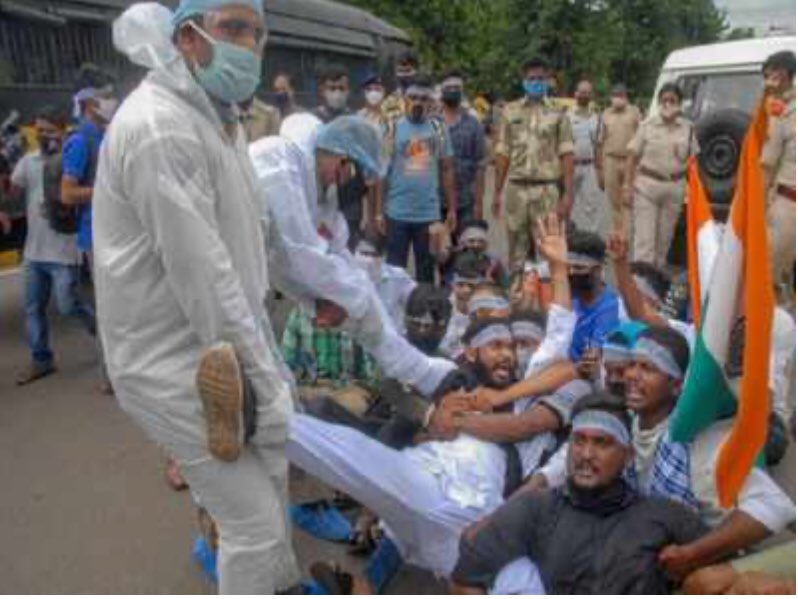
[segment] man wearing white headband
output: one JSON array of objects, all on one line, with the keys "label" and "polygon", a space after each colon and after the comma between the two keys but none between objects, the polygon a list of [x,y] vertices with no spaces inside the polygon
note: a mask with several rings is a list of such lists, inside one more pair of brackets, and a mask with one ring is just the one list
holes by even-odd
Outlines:
[{"label": "man wearing white headband", "polygon": [[489,226],[486,220],[480,219],[472,219],[464,220],[458,219],[459,229],[456,246],[448,249],[446,254],[438,257],[441,266],[445,286],[451,284],[454,264],[458,256],[465,254],[471,254],[484,260],[487,264],[486,279],[491,282],[502,287],[508,287],[509,278],[500,258],[489,250]]},{"label": "man wearing white headband", "polygon": [[567,484],[562,488],[540,493],[519,492],[487,519],[466,531],[461,540],[459,561],[452,576],[454,593],[483,593],[501,581],[523,583],[515,592],[529,592],[523,587],[533,563],[537,564],[546,593],[553,594],[664,594],[674,590],[674,583],[658,563],[661,550],[672,542],[687,543],[699,538],[706,530],[697,516],[687,508],[676,503],[649,499],[637,494],[624,480],[622,475],[633,454],[629,424],[622,399],[596,392],[583,398],[574,406],[567,463]]},{"label": "man wearing white headband", "polygon": [[[387,534],[365,569],[370,592],[379,592],[396,571],[403,560],[443,575],[449,574],[457,557],[457,539],[463,529],[502,503],[503,497],[517,485],[523,472],[533,469],[535,464],[527,464],[526,459],[541,460],[546,444],[540,444],[534,454],[515,446],[549,430],[526,418],[521,426],[513,426],[514,416],[509,413],[504,433],[481,439],[458,431],[455,424],[444,411],[440,420],[435,410],[428,427],[429,433],[437,439],[397,452],[352,429],[328,424],[304,415],[295,415],[288,455],[294,464],[358,500],[382,517]],[[506,319],[488,319],[473,323],[464,336],[467,346],[463,375],[474,385],[482,384],[501,389],[516,379],[515,343],[510,324]],[[540,405],[531,409],[532,413],[556,411],[566,413],[574,400],[576,391],[552,397]],[[345,586],[328,589],[332,592],[350,592]],[[464,383],[455,380],[452,392]],[[506,441],[511,448],[506,450],[498,444]],[[563,425],[558,419],[550,431]]]},{"label": "man wearing white headband", "polygon": [[445,336],[441,344],[441,351],[451,359],[457,361],[462,355],[464,348],[462,337],[470,321],[469,307],[471,298],[476,288],[484,282],[485,270],[485,263],[473,254],[460,254],[455,258],[453,276],[451,282],[452,293],[451,300],[453,311]]},{"label": "man wearing white headband", "polygon": [[450,137],[441,121],[429,117],[432,101],[432,79],[426,75],[417,75],[405,92],[408,109],[407,115],[394,122],[389,122],[384,133],[384,144],[390,161],[385,186],[388,246],[388,263],[406,268],[411,244],[413,248],[417,281],[434,282],[434,265],[430,248],[430,226],[441,220],[441,198],[443,198],[450,231],[456,228],[457,202],[454,177],[453,151]]}]

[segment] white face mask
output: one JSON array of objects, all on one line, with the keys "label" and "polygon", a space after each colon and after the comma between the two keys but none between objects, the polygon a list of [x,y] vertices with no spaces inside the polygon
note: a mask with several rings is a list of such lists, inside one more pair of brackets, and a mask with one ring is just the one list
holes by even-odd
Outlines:
[{"label": "white face mask", "polygon": [[660,114],[664,119],[669,120],[673,118],[680,112],[680,108],[677,105],[671,104],[660,106]]},{"label": "white face mask", "polygon": [[346,105],[348,97],[348,93],[342,90],[330,90],[324,92],[325,103],[334,110],[342,110]]},{"label": "white face mask", "polygon": [[365,97],[367,104],[373,107],[380,105],[384,97],[384,92],[380,90],[373,89],[365,92]]},{"label": "white face mask", "polygon": [[99,98],[96,100],[97,104],[96,111],[99,116],[107,122],[111,121],[119,103],[115,98]]},{"label": "white face mask", "polygon": [[371,256],[356,252],[354,255],[355,262],[361,269],[365,271],[369,279],[375,284],[379,282],[381,273],[381,259],[375,256]]}]

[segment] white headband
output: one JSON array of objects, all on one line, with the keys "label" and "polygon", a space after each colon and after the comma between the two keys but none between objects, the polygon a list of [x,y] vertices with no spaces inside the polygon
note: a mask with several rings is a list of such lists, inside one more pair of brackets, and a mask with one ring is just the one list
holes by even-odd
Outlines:
[{"label": "white headband", "polygon": [[476,349],[483,347],[495,341],[501,340],[511,342],[513,341],[513,335],[508,325],[496,323],[488,326],[477,333],[468,343],[469,348]]},{"label": "white headband", "polygon": [[406,89],[405,94],[406,96],[413,95],[417,96],[432,97],[433,93],[433,89],[429,87],[412,84]]},{"label": "white headband", "polygon": [[581,411],[573,420],[571,426],[572,432],[587,430],[599,430],[611,436],[620,444],[626,446],[631,446],[631,436],[628,429],[621,420],[609,412],[597,409]]},{"label": "white headband", "polygon": [[481,297],[472,299],[469,301],[468,308],[469,315],[473,315],[477,310],[505,310],[509,309],[509,302],[504,298],[496,296],[492,296],[490,297]]},{"label": "white headband", "polygon": [[80,117],[81,112],[80,103],[87,100],[107,95],[113,92],[113,86],[109,84],[101,88],[87,87],[80,90],[73,96],[73,116],[76,118]]},{"label": "white headband", "polygon": [[470,278],[468,277],[464,277],[456,273],[453,276],[452,283],[455,284],[463,283],[464,284],[478,285],[486,281],[481,277]]},{"label": "white headband", "polygon": [[591,267],[598,266],[602,264],[601,260],[599,260],[591,256],[585,254],[573,252],[567,252],[567,261],[569,265],[574,265]]},{"label": "white headband", "polygon": [[661,345],[649,338],[644,337],[637,340],[635,345],[631,352],[633,358],[649,361],[658,369],[672,377],[680,380],[684,377],[684,373],[677,363],[669,349]]},{"label": "white headband", "polygon": [[459,240],[463,242],[475,240],[482,241],[488,241],[488,236],[487,232],[483,229],[479,227],[467,227],[461,234]]},{"label": "white headband", "polygon": [[606,364],[614,364],[628,362],[631,358],[632,353],[630,349],[624,345],[613,343],[604,343],[602,346],[602,361]]},{"label": "white headband", "polygon": [[463,87],[464,83],[463,79],[459,77],[448,77],[441,82],[441,87],[445,87],[454,86]]},{"label": "white headband", "polygon": [[530,338],[536,341],[540,342],[545,335],[544,329],[537,324],[531,321],[516,321],[511,323],[511,329],[514,337]]}]

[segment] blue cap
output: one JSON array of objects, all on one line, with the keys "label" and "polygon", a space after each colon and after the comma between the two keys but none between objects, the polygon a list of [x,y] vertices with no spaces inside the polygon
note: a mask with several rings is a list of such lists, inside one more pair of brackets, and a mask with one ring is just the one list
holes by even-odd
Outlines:
[{"label": "blue cap", "polygon": [[174,14],[172,21],[173,26],[176,26],[192,16],[204,14],[211,11],[232,6],[242,6],[252,8],[262,19],[264,15],[263,0],[181,0]]},{"label": "blue cap", "polygon": [[361,117],[346,115],[335,119],[321,128],[316,141],[316,149],[324,150],[337,155],[346,156],[358,164],[367,178],[377,177],[381,178],[386,174],[382,162],[382,144],[379,129]]},{"label": "blue cap", "polygon": [[382,85],[383,83],[381,76],[377,73],[373,72],[368,74],[361,82],[361,87],[364,88],[369,85],[374,84],[378,84]]}]

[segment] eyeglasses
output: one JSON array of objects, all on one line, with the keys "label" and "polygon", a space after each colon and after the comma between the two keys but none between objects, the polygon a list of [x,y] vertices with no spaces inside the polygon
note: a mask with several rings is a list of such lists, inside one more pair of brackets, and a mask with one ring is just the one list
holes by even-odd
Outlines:
[{"label": "eyeglasses", "polygon": [[204,24],[207,31],[214,33],[216,37],[243,47],[250,47],[253,41],[258,52],[262,51],[266,44],[268,36],[266,28],[260,21],[228,16],[213,11],[205,14]]}]

